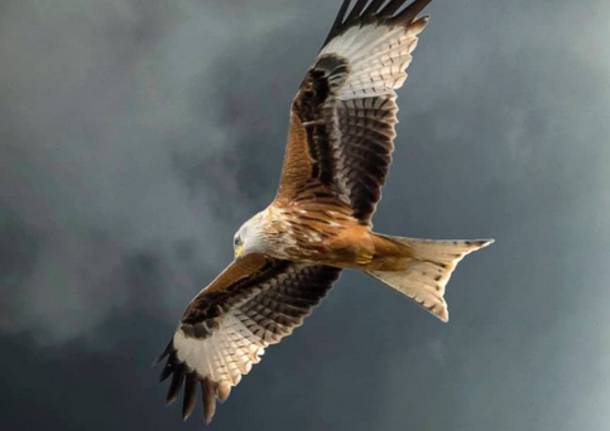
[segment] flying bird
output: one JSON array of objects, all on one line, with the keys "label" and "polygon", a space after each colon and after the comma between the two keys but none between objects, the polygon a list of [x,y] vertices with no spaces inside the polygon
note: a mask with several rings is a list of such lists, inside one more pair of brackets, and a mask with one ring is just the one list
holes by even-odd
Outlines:
[{"label": "flying bird", "polygon": [[206,423],[214,416],[217,400],[226,401],[232,389],[261,357],[267,347],[280,341],[298,327],[333,285],[342,270],[348,268],[360,270],[402,293],[442,321],[448,321],[445,287],[458,262],[466,255],[490,244],[494,240],[457,240],[441,241],[384,235],[372,231],[372,220],[391,161],[397,120],[396,90],[403,85],[419,35],[428,23],[428,16],[418,17],[430,0],[416,0],[404,7],[406,0],[357,0],[352,6],[350,0],[345,0],[317,57],[305,76],[291,105],[289,131],[279,188],[273,201],[241,226],[234,237],[235,260],[191,301],[160,360],[166,360],[160,379],[172,377],[166,402],[174,402],[183,387],[183,419],[190,417],[196,403],[197,387],[201,388]]}]

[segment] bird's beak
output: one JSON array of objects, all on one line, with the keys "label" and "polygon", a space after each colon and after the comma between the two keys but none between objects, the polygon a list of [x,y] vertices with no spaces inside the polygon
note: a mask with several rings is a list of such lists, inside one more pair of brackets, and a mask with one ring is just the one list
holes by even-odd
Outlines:
[{"label": "bird's beak", "polygon": [[240,258],[243,254],[244,248],[243,244],[240,244],[236,246],[234,250],[234,254],[235,258]]}]

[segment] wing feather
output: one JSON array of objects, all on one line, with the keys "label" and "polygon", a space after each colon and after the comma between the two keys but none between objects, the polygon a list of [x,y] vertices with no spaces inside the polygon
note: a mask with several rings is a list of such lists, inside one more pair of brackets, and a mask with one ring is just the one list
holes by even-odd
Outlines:
[{"label": "wing feather", "polygon": [[216,400],[226,400],[231,390],[260,358],[269,345],[277,343],[299,326],[330,288],[341,270],[335,268],[297,264],[278,260],[255,254],[251,254],[233,262],[222,274],[192,300],[185,312],[179,326],[161,359],[168,358],[160,376],[162,380],[172,377],[167,397],[167,403],[175,402],[181,389],[184,388],[182,418],[187,419],[194,409],[197,381],[201,384],[204,407],[204,418],[208,423],[214,414]]},{"label": "wing feather", "polygon": [[411,55],[417,44],[419,34],[427,24],[427,18],[415,18],[431,0],[416,0],[403,9],[406,0],[393,0],[384,5],[384,1],[357,1],[348,13],[351,1],[345,0],[330,32],[315,62],[306,75],[293,102],[291,117],[291,126],[282,177],[276,200],[285,201],[298,200],[302,193],[310,196],[313,189],[324,190],[341,203],[351,207],[353,216],[365,224],[370,224],[388,172],[396,134],[395,129],[397,118],[396,90],[402,86],[407,77],[406,70],[412,59]]}]

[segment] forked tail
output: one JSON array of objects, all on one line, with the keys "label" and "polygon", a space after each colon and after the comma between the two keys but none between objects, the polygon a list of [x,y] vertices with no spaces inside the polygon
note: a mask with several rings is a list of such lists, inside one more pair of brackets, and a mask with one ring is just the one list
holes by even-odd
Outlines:
[{"label": "forked tail", "polygon": [[432,240],[378,235],[384,239],[400,244],[405,247],[405,254],[410,255],[405,260],[404,268],[396,271],[374,270],[366,270],[367,273],[409,297],[422,307],[444,322],[448,322],[448,315],[447,304],[444,298],[445,287],[458,263],[468,254],[492,244],[495,240]]}]

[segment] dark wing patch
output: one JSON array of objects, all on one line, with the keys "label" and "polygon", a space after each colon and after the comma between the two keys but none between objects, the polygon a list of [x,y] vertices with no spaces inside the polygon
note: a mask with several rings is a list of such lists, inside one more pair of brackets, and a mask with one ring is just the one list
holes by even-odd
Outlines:
[{"label": "dark wing patch", "polygon": [[[332,286],[340,273],[339,269],[323,266],[305,266],[279,260],[266,258],[252,265],[246,261],[245,267],[253,271],[249,277],[243,270],[229,267],[224,273],[232,271],[237,275],[234,281],[223,275],[195,297],[188,307],[177,331],[160,359],[168,358],[161,374],[161,381],[171,377],[171,381],[167,396],[167,403],[175,401],[180,391],[184,387],[183,409],[183,419],[190,417],[194,407],[197,382],[201,386],[205,420],[209,423],[215,411],[216,400],[225,401],[230,393],[231,387],[239,383],[242,375],[248,373],[252,365],[258,362],[266,347],[278,342],[302,324],[303,320]],[[243,260],[261,258],[245,256]],[[241,264],[237,260],[232,266]]]},{"label": "dark wing patch", "polygon": [[333,55],[327,55],[319,58],[315,65],[309,70],[300,87],[299,93],[293,103],[293,108],[306,131],[309,154],[312,160],[312,178],[333,189],[335,157],[331,144],[329,135],[333,117],[332,105],[326,103],[331,93],[331,87],[336,88],[344,81],[349,71],[347,61]]},{"label": "dark wing patch", "polygon": [[372,97],[353,99],[338,102],[337,108],[338,130],[342,145],[342,180],[348,190],[354,217],[367,222],[381,196],[381,186],[385,181],[391,161],[391,156],[395,134],[394,127],[396,120],[396,106],[391,97]]},{"label": "dark wing patch", "polygon": [[180,327],[188,336],[200,338],[206,338],[218,325],[218,319],[225,312],[225,308],[230,307],[241,300],[246,295],[247,295],[255,288],[266,281],[272,279],[283,272],[290,264],[290,262],[271,259],[265,259],[260,267],[246,277],[235,281],[228,285],[223,290],[206,291],[194,298],[185,311],[182,318]]}]

